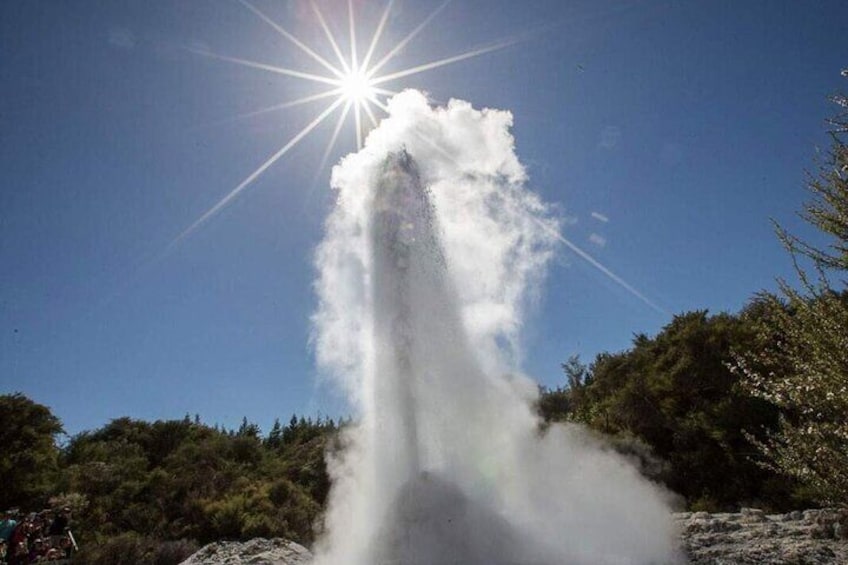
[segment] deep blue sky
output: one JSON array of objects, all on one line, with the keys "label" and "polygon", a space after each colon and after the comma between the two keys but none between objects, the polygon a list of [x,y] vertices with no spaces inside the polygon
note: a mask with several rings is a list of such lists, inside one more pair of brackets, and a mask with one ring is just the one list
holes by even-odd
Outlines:
[{"label": "deep blue sky", "polygon": [[[308,83],[193,55],[183,47],[204,46],[219,53],[316,71],[321,69],[235,1],[5,1],[0,11],[0,393],[20,391],[51,407],[71,433],[96,427],[115,417],[176,418],[197,413],[207,422],[236,426],[244,414],[267,430],[276,415],[346,413],[343,403],[317,377],[309,345],[309,317],[314,305],[311,257],[331,200],[327,168],[313,181],[332,123],[321,128],[269,170],[230,207],[161,258],[168,243],[313,118],[320,104],[217,125],[221,119],[314,92]],[[423,88],[439,101],[455,97],[514,112],[517,152],[529,171],[532,187],[574,221],[563,233],[670,313],[699,309],[736,311],[759,289],[774,288],[775,276],[792,276],[791,264],[774,237],[769,217],[805,234],[810,232],[793,215],[804,199],[804,171],[814,166],[815,148],[827,146],[823,120],[834,111],[825,97],[846,85],[838,72],[848,65],[845,1],[661,1],[655,2],[456,0],[397,58],[395,69],[435,60],[520,33],[526,40],[507,49],[419,75],[392,85]],[[598,351],[626,349],[634,333],[654,333],[671,319],[645,305],[564,248],[553,265],[538,310],[527,322],[525,370],[544,384],[560,383],[559,363],[575,352],[590,360]],[[322,53],[331,54],[303,2],[256,0],[257,5]],[[383,43],[384,49],[411,31],[438,2],[399,0]],[[363,50],[383,3],[357,1]],[[345,3],[327,0],[320,3],[341,34]],[[346,130],[334,157],[353,149],[353,130]]]}]

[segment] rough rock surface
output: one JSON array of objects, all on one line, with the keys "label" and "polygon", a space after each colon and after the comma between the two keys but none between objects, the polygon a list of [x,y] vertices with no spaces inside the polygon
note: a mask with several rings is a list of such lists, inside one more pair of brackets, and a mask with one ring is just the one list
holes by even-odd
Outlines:
[{"label": "rough rock surface", "polygon": [[704,512],[675,514],[675,518],[681,530],[684,548],[692,565],[728,565],[732,564],[795,565],[848,564],[848,511],[816,510],[798,511],[786,514],[767,515],[761,510],[744,508],[738,513],[711,514]]},{"label": "rough rock surface", "polygon": [[[768,516],[762,510],[745,508],[739,513],[710,514],[705,512],[675,514],[675,520],[680,530],[683,547],[692,565],[803,565],[848,564],[848,510],[810,510]],[[295,543],[280,539],[267,540],[259,538],[245,542],[216,542],[202,548],[180,565],[308,565],[312,555],[307,549]]]},{"label": "rough rock surface", "polygon": [[272,539],[257,538],[244,542],[216,542],[206,545],[181,564],[182,565],[308,565],[313,557],[307,548],[293,542],[278,538]]}]

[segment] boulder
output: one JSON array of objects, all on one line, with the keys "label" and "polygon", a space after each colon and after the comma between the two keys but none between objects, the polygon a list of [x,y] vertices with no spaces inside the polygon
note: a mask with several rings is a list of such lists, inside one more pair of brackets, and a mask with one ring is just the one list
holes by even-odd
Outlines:
[{"label": "boulder", "polygon": [[307,565],[311,562],[312,556],[308,549],[296,543],[278,538],[272,539],[257,538],[244,542],[219,541],[206,545],[179,565]]}]

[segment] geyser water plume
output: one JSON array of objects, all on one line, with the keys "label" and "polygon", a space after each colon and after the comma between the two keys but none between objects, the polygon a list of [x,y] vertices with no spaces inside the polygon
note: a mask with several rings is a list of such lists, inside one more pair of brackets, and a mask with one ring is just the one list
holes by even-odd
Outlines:
[{"label": "geyser water plume", "polygon": [[542,435],[532,405],[537,393],[534,383],[517,372],[519,335],[525,308],[532,299],[554,250],[558,225],[539,198],[524,187],[525,173],[514,152],[509,112],[476,109],[456,99],[443,108],[431,108],[422,94],[409,90],[389,101],[389,116],[368,137],[364,149],[343,159],[333,172],[332,183],[339,196],[317,253],[319,306],[314,318],[317,361],[338,377],[358,411],[357,425],[347,430],[343,449],[329,460],[333,483],[324,532],[316,548],[316,565],[374,565],[391,562],[406,565],[540,565],[616,563],[668,563],[676,560],[675,537],[664,493],[577,426],[552,426]]}]

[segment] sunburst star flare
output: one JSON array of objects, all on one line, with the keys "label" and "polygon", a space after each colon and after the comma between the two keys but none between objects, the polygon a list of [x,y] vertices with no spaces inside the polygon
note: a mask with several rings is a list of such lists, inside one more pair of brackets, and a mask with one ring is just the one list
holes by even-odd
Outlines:
[{"label": "sunburst star flare", "polygon": [[330,85],[332,89],[291,101],[279,103],[262,109],[241,114],[229,120],[246,118],[300,105],[325,98],[335,97],[334,101],[318,113],[313,120],[204,213],[170,243],[168,251],[220,212],[284,155],[326,119],[339,109],[340,114],[323,155],[319,171],[324,168],[348,116],[353,115],[357,150],[361,149],[367,127],[363,122],[363,113],[372,129],[379,125],[378,112],[387,113],[386,104],[378,98],[396,95],[397,91],[378,86],[430,70],[491,52],[512,45],[514,41],[503,42],[387,74],[378,74],[383,67],[394,58],[449,4],[450,0],[443,2],[406,36],[394,46],[375,64],[371,64],[395,1],[389,0],[383,10],[364,57],[360,60],[357,53],[356,19],[352,0],[348,0],[349,53],[346,57],[317,3],[312,0],[310,4],[333,52],[338,60],[338,66],[331,63],[269,16],[247,0],[238,0],[239,4],[266,24],[330,73],[323,75],[218,53],[206,49],[188,48],[190,52],[205,57],[258,70],[316,83]]},{"label": "sunburst star flare", "polygon": [[[475,48],[458,54],[386,73],[380,72],[399,55],[452,1],[444,0],[409,33],[382,55],[378,55],[380,41],[394,5],[394,0],[387,1],[364,55],[360,60],[357,47],[357,27],[353,0],[347,0],[348,54],[344,52],[316,1],[310,0],[310,5],[338,63],[333,64],[248,0],[236,0],[239,4],[293,45],[302,53],[325,69],[328,74],[319,74],[213,52],[207,49],[188,48],[190,52],[215,60],[332,87],[317,93],[238,115],[226,121],[252,117],[333,97],[332,102],[317,113],[311,121],[177,236],[165,249],[164,255],[222,211],[255,182],[259,177],[334,113],[339,113],[316,172],[316,178],[326,165],[349,117],[353,120],[357,151],[361,149],[368,130],[379,127],[381,116],[390,113],[384,98],[398,95],[399,91],[385,88],[386,84],[503,49],[522,41],[515,37]],[[660,307],[570,241],[557,234],[562,243],[584,260],[653,309],[662,312]]]}]

